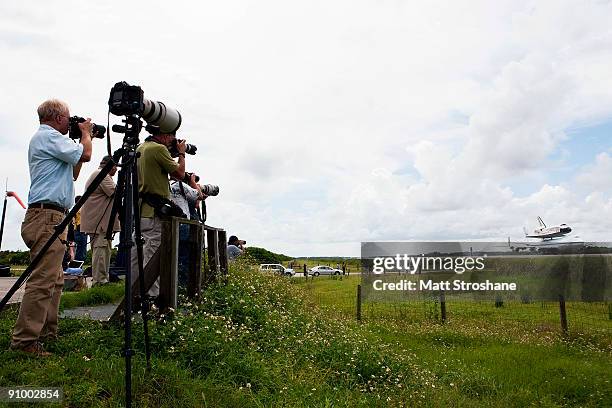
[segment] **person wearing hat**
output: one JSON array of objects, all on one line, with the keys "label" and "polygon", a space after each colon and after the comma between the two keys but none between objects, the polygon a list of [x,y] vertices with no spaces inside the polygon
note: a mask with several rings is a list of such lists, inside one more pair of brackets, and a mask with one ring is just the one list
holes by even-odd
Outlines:
[{"label": "person wearing hat", "polygon": [[236,235],[231,235],[228,241],[227,254],[228,252],[228,259],[231,261],[235,260],[239,256],[243,253],[244,249],[243,245],[245,245],[247,241],[239,240]]},{"label": "person wearing hat", "polygon": [[[116,174],[117,166],[113,166],[109,172],[83,205],[81,211],[81,232],[88,234],[90,238],[92,253],[92,270],[93,286],[103,285],[109,282],[109,270],[112,247],[112,240],[106,239],[106,235],[113,203],[116,186],[112,178]],[[90,176],[86,183],[86,190],[103,168],[112,158],[111,156],[105,156],[101,161],[99,167]],[[120,231],[120,226],[118,217],[116,217],[112,228],[114,232]]]},{"label": "person wearing hat", "polygon": [[[185,178],[185,160],[186,144],[185,140],[177,140],[175,133],[153,126],[148,126],[147,130],[152,134],[143,143],[138,146],[137,151],[140,156],[137,163],[140,201],[140,217],[141,235],[144,240],[143,251],[143,266],[144,268],[161,245],[162,221],[157,211],[153,206],[153,202],[165,201],[170,202],[171,194],[169,184],[169,177],[180,180]],[[135,282],[138,276],[137,248],[134,244],[131,255],[131,282]],[[148,295],[154,297],[159,296],[159,278],[148,291]],[[170,153],[172,147],[176,147],[178,162],[174,161]]]}]

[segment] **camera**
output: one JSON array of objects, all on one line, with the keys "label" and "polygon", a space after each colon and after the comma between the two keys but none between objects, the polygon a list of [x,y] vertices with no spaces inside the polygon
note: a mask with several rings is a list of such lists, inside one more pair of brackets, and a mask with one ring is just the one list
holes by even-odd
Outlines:
[{"label": "camera", "polygon": [[[77,124],[85,122],[85,118],[77,116],[73,116],[69,118],[69,138],[76,140],[81,139],[82,133],[78,125]],[[92,123],[92,129],[91,136],[94,138],[105,138],[106,127]]]},{"label": "camera", "polygon": [[[200,185],[200,188],[203,194],[207,196],[217,196],[219,193],[219,186],[210,184],[205,184],[207,185]],[[183,178],[182,182],[188,184],[189,184],[191,177],[193,173],[185,172],[184,178]],[[199,176],[195,175],[195,182],[198,183],[200,179]]]},{"label": "camera", "polygon": [[140,115],[149,125],[153,125],[159,127],[159,133],[175,133],[180,127],[182,120],[181,114],[175,109],[169,108],[162,102],[145,99],[143,90],[138,86],[134,86],[124,82],[117,82],[111,90],[108,103],[110,112],[116,116]]},{"label": "camera", "polygon": [[[217,196],[219,193],[219,186],[210,184],[205,184],[207,185],[201,185],[199,186],[203,194],[207,196]],[[189,184],[191,177],[194,173],[187,172],[186,171],[183,179],[182,182],[188,184]],[[196,175],[195,176],[195,182],[198,183],[200,179],[200,177]]]},{"label": "camera", "polygon": [[[177,145],[179,141],[175,138],[172,144],[168,149],[171,155],[171,157],[178,157],[179,153],[177,146]],[[195,155],[197,148],[195,145],[190,144],[186,144],[186,149],[185,154]],[[151,131],[152,130],[150,126],[147,126],[147,130]],[[164,133],[159,130],[158,133]],[[151,134],[156,134],[153,132],[151,132]]]},{"label": "camera", "polygon": [[108,105],[109,103],[109,109],[112,114],[119,116],[136,114],[141,115],[144,110],[144,94],[141,88],[137,86],[132,86],[123,81],[115,84],[111,90]]},{"label": "camera", "polygon": [[207,185],[201,185],[200,187],[203,194],[207,196],[217,196],[219,193],[219,186],[210,184],[205,184]]}]

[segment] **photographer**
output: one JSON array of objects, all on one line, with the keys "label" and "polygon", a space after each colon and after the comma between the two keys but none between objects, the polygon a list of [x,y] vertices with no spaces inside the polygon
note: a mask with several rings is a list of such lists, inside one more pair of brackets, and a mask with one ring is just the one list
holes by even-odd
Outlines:
[{"label": "photographer", "polygon": [[[30,141],[28,153],[29,172],[31,181],[28,199],[28,208],[21,229],[22,238],[30,250],[32,260],[54,232],[54,226],[60,223],[73,203],[74,195],[74,187],[73,180],[77,179],[82,163],[90,160],[92,152],[91,132],[92,126],[90,119],[78,124],[82,135],[79,143],[75,143],[67,137],[70,115],[67,103],[54,99],[43,102],[37,109],[40,126]],[[66,230],[49,248],[40,262],[32,272],[27,282],[18,317],[14,328],[10,348],[45,357],[50,354],[44,351],[41,340],[56,338],[60,298],[64,282],[62,262],[65,251]]]},{"label": "photographer", "polygon": [[[143,252],[143,267],[151,259],[161,244],[161,206],[171,204],[170,197],[169,176],[181,180],[185,177],[185,158],[186,144],[184,140],[177,141],[174,133],[162,133],[152,127],[152,134],[136,149],[140,156],[138,164],[139,191],[141,199],[140,205],[141,225],[141,234],[144,239]],[[138,278],[138,267],[136,247],[132,247],[132,283]],[[157,280],[149,291],[149,296],[159,296],[159,284]],[[172,159],[169,149],[174,146],[178,152],[178,163]]]},{"label": "photographer", "polygon": [[[194,211],[197,201],[203,198],[202,193],[197,183],[197,176],[193,173],[186,173],[186,180],[188,177],[189,185],[187,185],[181,180],[174,180],[171,184],[171,190],[172,200],[186,215],[188,219],[197,220],[194,216]],[[190,227],[188,224],[181,224],[179,227],[179,242],[178,265],[178,281],[181,286],[185,286],[188,280]]]},{"label": "photographer", "polygon": [[[93,286],[103,285],[109,282],[109,268],[112,246],[112,240],[106,239],[106,233],[109,223],[116,186],[112,178],[115,174],[117,170],[117,166],[113,166],[108,175],[107,174],[99,185],[82,207],[82,215],[81,232],[89,234],[92,248],[92,268]],[[86,190],[103,168],[112,158],[111,156],[105,156],[101,161],[98,169],[93,172],[86,183]],[[118,217],[116,217],[113,226],[113,232],[120,231],[120,226]]]},{"label": "photographer", "polygon": [[193,173],[186,173],[186,180],[188,177],[188,185],[184,182],[185,180],[173,180],[170,187],[171,193],[171,199],[183,212],[189,219],[197,219],[193,213],[198,201],[199,200],[203,199],[203,195],[197,182],[197,176]]},{"label": "photographer", "polygon": [[228,256],[229,261],[233,261],[244,252],[244,246],[247,242],[243,240],[239,240],[235,235],[229,237],[227,250]]}]

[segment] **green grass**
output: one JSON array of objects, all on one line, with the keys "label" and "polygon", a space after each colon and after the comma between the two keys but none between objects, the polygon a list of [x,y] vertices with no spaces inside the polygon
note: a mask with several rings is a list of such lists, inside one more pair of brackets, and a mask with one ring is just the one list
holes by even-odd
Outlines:
[{"label": "green grass", "polygon": [[[361,324],[354,320],[354,296],[358,278],[289,279],[233,269],[227,285],[211,285],[198,301],[182,299],[182,306],[169,315],[161,316],[150,324],[154,367],[148,376],[145,372],[142,326],[136,318],[134,328],[134,407],[244,407],[431,406],[606,406],[612,401],[610,384],[612,356],[605,344],[586,335],[568,339],[548,330],[519,331],[523,324],[510,316],[506,319],[479,319],[479,310],[474,310],[459,318],[457,309],[449,309],[449,321],[444,325],[435,319],[435,302],[422,302],[418,314],[387,306],[387,310],[368,309]],[[115,407],[123,404],[123,360],[119,354],[123,341],[123,333],[119,328],[88,320],[65,319],[60,322],[60,339],[48,346],[54,357],[38,359],[9,351],[0,354],[0,382],[1,386],[17,385],[58,386],[64,388],[65,406]],[[0,315],[0,349],[6,350],[16,312]],[[79,302],[89,302],[89,296],[81,295]]]},{"label": "green grass", "polygon": [[[362,306],[363,328],[372,342],[391,344],[390,351],[411,353],[418,364],[428,368],[446,386],[445,391],[436,394],[433,399],[440,404],[462,405],[525,406],[530,404],[549,406],[604,406],[612,404],[612,321],[604,304],[568,303],[568,314],[570,333],[568,337],[561,336],[557,304],[507,304],[497,309],[493,303],[451,302],[447,303],[448,321],[444,324],[440,323],[439,304],[433,300],[398,304],[377,304],[365,302]],[[354,320],[356,311],[355,298],[359,276],[340,279],[317,279],[306,282],[296,280],[295,284],[301,286],[309,293],[312,302],[323,306],[328,313],[337,319]]]},{"label": "green grass", "polygon": [[123,298],[124,292],[124,287],[123,283],[117,283],[100,286],[77,292],[63,292],[60,304],[60,308],[61,310],[84,306],[88,306],[111,303],[115,302]]}]

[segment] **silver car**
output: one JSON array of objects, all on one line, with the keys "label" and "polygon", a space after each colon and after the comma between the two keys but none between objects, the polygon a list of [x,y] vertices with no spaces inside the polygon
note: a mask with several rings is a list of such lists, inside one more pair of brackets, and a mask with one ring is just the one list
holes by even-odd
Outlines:
[{"label": "silver car", "polygon": [[339,269],[335,269],[328,266],[323,266],[322,265],[311,268],[308,273],[314,276],[325,275],[339,275],[343,274],[343,271]]},{"label": "silver car", "polygon": [[288,276],[290,277],[295,275],[295,271],[293,269],[289,268],[285,268],[283,265],[279,264],[261,264],[259,268],[261,272],[270,272],[281,275],[282,276]]}]

